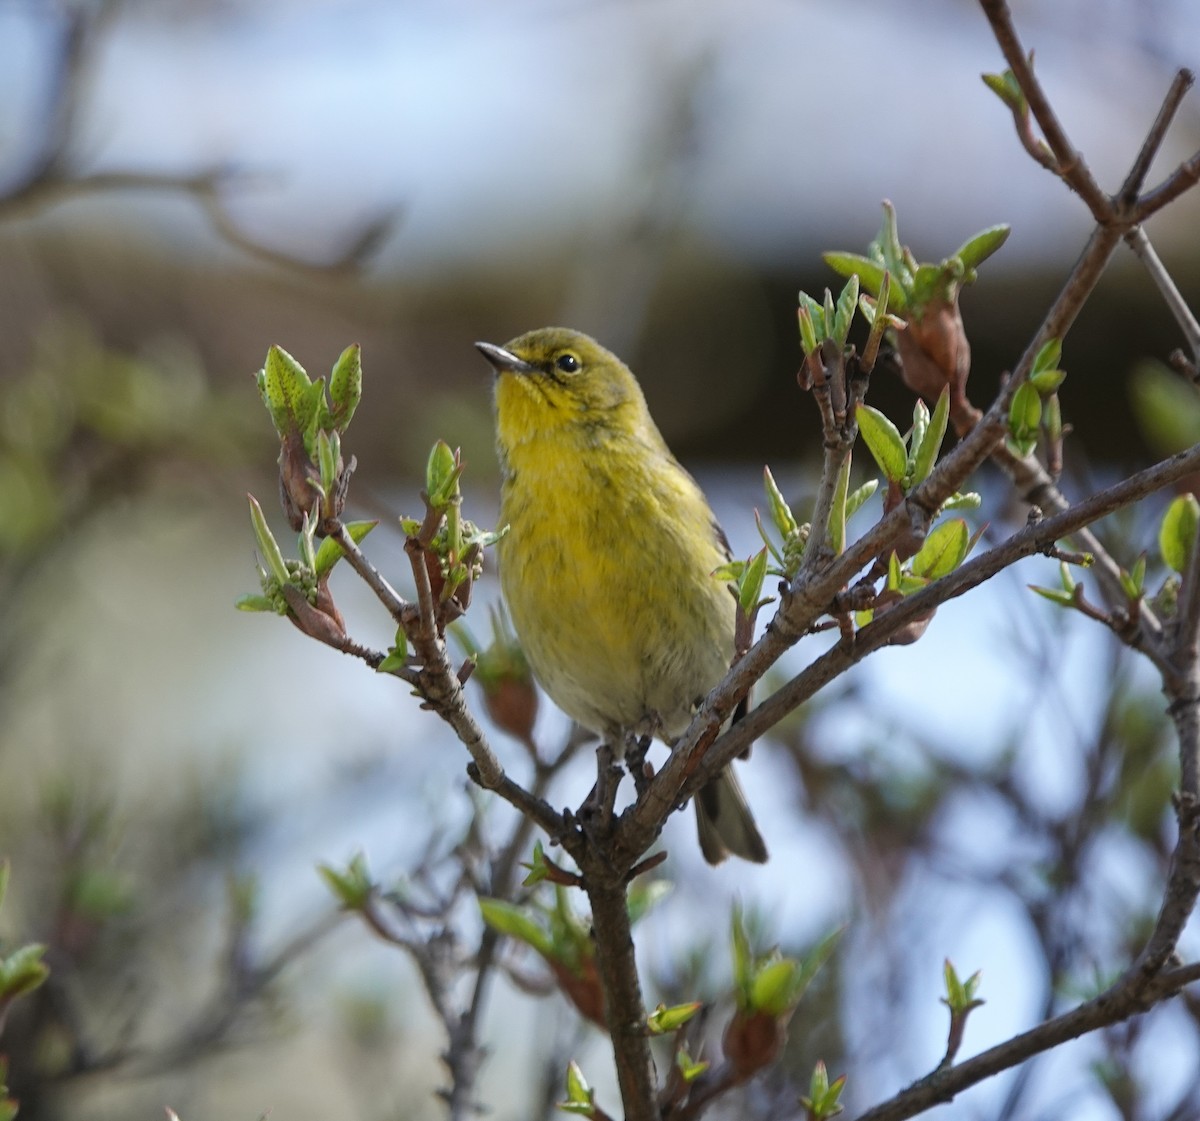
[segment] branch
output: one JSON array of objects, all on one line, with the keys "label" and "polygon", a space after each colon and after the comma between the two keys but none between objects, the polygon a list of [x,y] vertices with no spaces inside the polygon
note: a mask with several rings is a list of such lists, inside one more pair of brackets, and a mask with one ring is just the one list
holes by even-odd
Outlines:
[{"label": "branch", "polygon": [[1158,256],[1143,228],[1138,225],[1126,235],[1125,240],[1146,269],[1183,334],[1191,353],[1193,364],[1200,364],[1200,326],[1186,301]]},{"label": "branch", "polygon": [[843,641],[828,651],[717,739],[708,750],[703,761],[680,790],[679,799],[685,799],[746,749],[749,745],[835,677],[870,654],[888,645],[893,636],[913,621],[984,582],[1018,560],[1042,552],[1059,539],[1200,469],[1200,444],[1102,491],[1058,515],[1029,524],[1002,544],[969,561],[950,574],[908,596],[857,632],[849,642]]},{"label": "branch", "polygon": [[1181,69],[1176,75],[1136,158],[1117,196],[1122,203],[1129,205],[1136,201],[1152,162],[1159,151],[1169,128],[1194,80],[1193,74],[1188,69]]},{"label": "branch", "polygon": [[585,889],[591,905],[597,964],[604,993],[606,1026],[612,1041],[622,1101],[625,1107],[625,1121],[660,1121],[656,1101],[656,1080],[628,913],[624,877],[613,879],[611,869],[603,868],[604,856],[598,853],[584,870]]},{"label": "branch", "polygon": [[902,1121],[955,1098],[958,1093],[1033,1056],[1090,1032],[1142,1013],[1200,979],[1200,962],[1159,975],[1142,986],[1123,980],[1094,999],[955,1066],[933,1072],[891,1099],[859,1115],[856,1121]]},{"label": "branch", "polygon": [[1054,172],[1064,179],[1088,206],[1098,223],[1107,222],[1112,210],[1111,202],[1100,188],[1080,154],[1070,142],[1034,72],[1029,54],[1020,43],[1006,0],[981,0],[981,5],[1003,54],[1055,159]]}]

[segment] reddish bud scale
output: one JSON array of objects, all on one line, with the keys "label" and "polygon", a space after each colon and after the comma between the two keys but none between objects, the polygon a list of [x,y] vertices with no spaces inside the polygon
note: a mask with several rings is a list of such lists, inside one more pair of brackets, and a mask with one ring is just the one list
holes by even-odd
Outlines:
[{"label": "reddish bud scale", "polygon": [[489,717],[500,729],[519,740],[527,741],[531,738],[538,711],[538,696],[531,680],[512,677],[490,683],[485,687],[484,700]]},{"label": "reddish bud scale", "polygon": [[578,971],[560,962],[548,961],[557,983],[564,994],[584,1017],[602,1028],[606,1028],[603,991],[594,959],[589,958],[582,963]]},{"label": "reddish bud scale", "polygon": [[726,1057],[735,1070],[737,1082],[744,1082],[775,1061],[786,1039],[786,1024],[784,1018],[759,1011],[747,1012],[739,1009],[731,1019],[724,1034],[722,1045]]},{"label": "reddish bud scale", "polygon": [[895,333],[896,345],[901,360],[903,380],[908,387],[931,403],[937,400],[944,386],[950,386],[950,413],[956,429],[961,433],[972,427],[980,415],[967,399],[966,388],[970,367],[970,350],[957,302],[942,302],[929,305],[919,315],[908,318],[906,329]]}]

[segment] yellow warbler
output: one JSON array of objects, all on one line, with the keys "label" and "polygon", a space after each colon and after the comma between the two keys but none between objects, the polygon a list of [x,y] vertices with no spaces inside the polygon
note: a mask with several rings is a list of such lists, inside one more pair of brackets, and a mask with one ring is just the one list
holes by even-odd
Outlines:
[{"label": "yellow warbler", "polygon": [[[736,603],[731,587],[711,573],[729,558],[729,547],[699,487],[671,454],[650,415],[636,378],[616,356],[586,335],[563,328],[541,328],[504,345],[475,344],[494,369],[498,451],[503,475],[500,521],[511,528],[498,545],[501,585],[519,640],[542,687],[567,715],[601,735],[620,755],[628,735],[655,735],[669,743],[686,729],[697,703],[725,675],[733,655]],[[696,797],[700,842],[705,858],[715,864],[731,853],[759,863],[768,857],[765,846],[731,770],[726,770]]]}]

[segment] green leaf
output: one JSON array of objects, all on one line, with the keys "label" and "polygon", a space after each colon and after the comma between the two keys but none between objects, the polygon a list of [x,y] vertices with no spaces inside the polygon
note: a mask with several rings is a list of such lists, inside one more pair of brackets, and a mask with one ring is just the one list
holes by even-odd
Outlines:
[{"label": "green leaf", "polygon": [[900,482],[905,476],[907,465],[907,454],[904,441],[894,424],[882,413],[870,406],[860,405],[856,408],[856,417],[861,434],[884,476],[891,482]]},{"label": "green leaf", "polygon": [[812,981],[834,951],[844,931],[844,927],[838,927],[832,931],[804,956],[800,964],[800,969],[794,979],[789,1004],[793,1006],[798,1003]]},{"label": "green leaf", "polygon": [[590,1104],[593,1096],[593,1092],[576,1061],[571,1060],[568,1066],[566,1078],[566,1087],[568,1100],[572,1102],[586,1102]]},{"label": "green leaf", "polygon": [[874,244],[881,255],[883,262],[898,282],[901,289],[910,288],[912,280],[912,269],[911,256],[904,249],[899,239],[897,213],[893,204],[887,199],[882,204],[884,215],[880,231]]},{"label": "green leaf", "polygon": [[777,485],[769,468],[765,465],[763,469],[764,487],[772,520],[782,537],[786,540],[788,536],[796,531],[798,526],[794,516],[789,506]]},{"label": "green leaf", "polygon": [[957,278],[945,268],[943,264],[923,263],[915,270],[909,289],[909,304],[915,308],[920,308],[938,297],[949,299],[948,289],[952,280]]},{"label": "green leaf", "polygon": [[842,277],[849,278],[857,276],[863,288],[873,296],[878,296],[882,285],[885,269],[881,264],[862,255],[846,252],[824,252],[822,257],[826,264]]},{"label": "green leaf", "polygon": [[1181,575],[1185,573],[1196,536],[1197,526],[1200,521],[1200,505],[1193,494],[1185,494],[1175,498],[1168,507],[1160,526],[1159,539],[1160,550],[1164,561],[1170,568]]},{"label": "green leaf", "polygon": [[845,285],[837,301],[833,322],[831,334],[840,347],[844,347],[848,336],[859,294],[859,279],[857,275],[852,275]]},{"label": "green leaf", "polygon": [[567,1101],[556,1103],[556,1107],[561,1111],[591,1118],[595,1116],[594,1092],[585,1079],[577,1063],[572,1059],[568,1066],[566,1078]]},{"label": "green leaf", "polygon": [[329,394],[332,404],[329,419],[334,429],[339,433],[344,432],[351,420],[361,399],[362,386],[361,348],[356,342],[345,349],[339,357],[331,372],[329,383]]},{"label": "green leaf", "polygon": [[1058,338],[1051,338],[1041,347],[1032,364],[1030,379],[1037,374],[1053,370],[1059,365],[1062,351],[1062,340]]},{"label": "green leaf", "polygon": [[989,89],[994,93],[1013,111],[1023,116],[1028,112],[1027,101],[1011,69],[1007,69],[1001,74],[985,74],[980,76]]},{"label": "green leaf", "polygon": [[1146,565],[1146,555],[1144,551],[1139,556],[1132,569],[1128,572],[1122,569],[1120,575],[1123,588],[1131,600],[1139,599],[1144,593]]},{"label": "green leaf", "polygon": [[788,999],[800,965],[795,960],[784,958],[764,966],[755,976],[750,991],[750,1008],[775,1016],[783,1014],[789,1008]]},{"label": "green leaf", "polygon": [[545,858],[544,849],[540,839],[534,845],[531,861],[521,865],[529,869],[529,873],[522,882],[522,887],[532,887],[548,878],[550,869]]},{"label": "green leaf", "polygon": [[649,1029],[652,1034],[664,1034],[675,1032],[693,1018],[696,1012],[703,1006],[702,1002],[690,1002],[669,1008],[661,1003],[657,1007],[647,1018]]},{"label": "green leaf", "polygon": [[480,913],[487,924],[498,932],[527,944],[544,957],[554,961],[557,957],[552,938],[546,930],[531,918],[525,910],[505,901],[497,899],[479,898]]},{"label": "green leaf", "polygon": [[668,880],[643,877],[634,882],[628,890],[626,904],[631,925],[636,925],[646,914],[672,891],[672,884]]},{"label": "green leaf", "polygon": [[456,493],[458,480],[461,470],[456,454],[445,441],[437,440],[430,453],[427,464],[425,489],[431,506],[437,510],[444,510]]},{"label": "green leaf", "polygon": [[740,560],[731,560],[718,566],[712,571],[711,576],[719,581],[735,583],[739,582],[748,565],[746,561]]},{"label": "green leaf", "polygon": [[739,582],[738,591],[739,605],[746,616],[750,618],[762,603],[761,595],[768,565],[768,551],[765,547],[749,559]]},{"label": "green leaf", "polygon": [[1200,442],[1200,397],[1193,386],[1158,363],[1144,362],[1135,369],[1130,382],[1131,399],[1138,422],[1154,446],[1163,454],[1173,454]]},{"label": "green leaf", "polygon": [[[802,350],[806,356],[814,352],[818,348],[819,344],[817,327],[819,321],[815,321],[813,311],[810,306],[813,302],[803,291],[800,295],[801,301],[797,311]],[[823,313],[819,319],[823,320]]]},{"label": "green leaf", "polygon": [[306,430],[312,408],[311,381],[302,366],[287,352],[275,344],[269,349],[265,364],[259,375],[259,389],[280,437],[289,433],[301,433]]},{"label": "green leaf", "polygon": [[847,496],[846,503],[846,519],[850,518],[871,498],[878,488],[879,484],[877,479],[872,479],[856,489]]},{"label": "green leaf", "polygon": [[735,985],[739,993],[748,998],[753,978],[752,973],[753,960],[748,936],[744,923],[740,906],[735,904],[732,912],[731,925],[731,939],[733,955],[733,974]]},{"label": "green leaf", "polygon": [[1046,369],[1030,375],[1029,381],[1043,398],[1057,391],[1065,379],[1066,373],[1060,369]]},{"label": "green leaf", "polygon": [[[314,569],[318,578],[326,576],[345,554],[339,542],[335,538],[325,537],[316,552]],[[345,527],[354,543],[359,544],[379,524],[377,520],[370,521],[358,521],[347,523]]]},{"label": "green leaf", "polygon": [[1042,403],[1036,387],[1025,381],[1016,391],[1010,404],[1009,421],[1009,430],[1011,441],[1018,454],[1025,456],[1031,454],[1035,446],[1042,415]]},{"label": "green leaf", "polygon": [[375,667],[375,673],[394,673],[408,665],[408,636],[405,632],[403,627],[396,627],[396,641],[388,648],[387,657]]},{"label": "green leaf", "polygon": [[909,466],[911,470],[914,455],[921,443],[929,423],[929,413],[928,408],[923,400],[918,398],[914,406],[912,426],[905,437],[909,458]]},{"label": "green leaf", "polygon": [[830,546],[836,555],[840,555],[845,547],[847,511],[847,495],[851,464],[851,456],[847,455],[842,463],[835,481],[835,486],[828,524]]},{"label": "green leaf", "polygon": [[946,512],[958,509],[978,509],[982,503],[981,495],[977,492],[957,492],[942,504],[940,512]]},{"label": "green leaf", "polygon": [[705,1061],[694,1061],[686,1050],[681,1047],[677,1050],[675,1059],[677,1067],[685,1083],[691,1083],[708,1069],[710,1064]]},{"label": "green leaf", "polygon": [[846,1075],[841,1075],[831,1083],[828,1078],[826,1066],[822,1060],[815,1064],[807,1094],[799,1099],[807,1114],[809,1121],[828,1121],[845,1110],[839,1099],[846,1082]]},{"label": "green leaf", "polygon": [[949,407],[949,386],[942,390],[919,446],[915,449],[911,482],[915,485],[923,482],[930,474],[942,445],[947,430]]},{"label": "green leaf", "polygon": [[315,445],[321,496],[325,498],[333,492],[337,485],[339,473],[340,447],[340,440],[336,432],[330,432],[322,428],[316,432]]},{"label": "green leaf", "polygon": [[251,511],[252,524],[260,553],[272,576],[281,584],[290,582],[290,574],[281,551],[270,529],[263,511],[254,496],[248,495]]},{"label": "green leaf", "polygon": [[981,971],[976,971],[965,983],[960,980],[953,965],[947,957],[943,968],[946,993],[942,1000],[954,1015],[961,1015],[984,1003],[976,998],[981,979]]},{"label": "green leaf", "polygon": [[344,909],[351,911],[360,910],[368,901],[374,890],[364,853],[359,852],[352,857],[345,869],[339,869],[323,864],[318,866],[318,873],[337,898]]},{"label": "green leaf", "polygon": [[911,570],[913,574],[928,580],[934,580],[953,572],[966,557],[970,540],[970,531],[964,519],[952,519],[936,526],[927,536],[920,549],[911,561]]},{"label": "green leaf", "polygon": [[987,228],[975,234],[959,248],[953,256],[958,257],[968,269],[974,269],[1003,246],[1012,231],[1008,224],[999,224]]},{"label": "green leaf", "polygon": [[50,969],[42,960],[47,948],[41,944],[31,943],[18,948],[0,962],[0,1006],[39,987],[49,977]]},{"label": "green leaf", "polygon": [[1028,588],[1041,596],[1062,607],[1071,608],[1075,606],[1074,594],[1057,589],[1053,589],[1035,585],[1027,585]]},{"label": "green leaf", "polygon": [[262,612],[276,614],[280,613],[274,601],[264,595],[247,593],[240,596],[234,601],[234,605],[237,610],[247,612]]}]

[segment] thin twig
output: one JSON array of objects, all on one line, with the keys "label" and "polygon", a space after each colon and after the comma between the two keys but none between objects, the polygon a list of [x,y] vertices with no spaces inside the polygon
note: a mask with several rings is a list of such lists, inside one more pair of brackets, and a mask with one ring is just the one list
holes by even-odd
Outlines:
[{"label": "thin twig", "polygon": [[1105,1026],[1125,1020],[1176,994],[1200,979],[1200,964],[1192,964],[1157,976],[1141,988],[1122,982],[1082,1005],[991,1048],[959,1064],[931,1073],[891,1099],[859,1115],[856,1121],[902,1121],[926,1111],[933,1106],[951,1101],[962,1091],[1035,1055]]},{"label": "thin twig", "polygon": [[1019,40],[1007,2],[1003,0],[981,0],[981,6],[991,26],[998,44],[1057,163],[1055,172],[1066,181],[1087,205],[1098,222],[1106,222],[1112,213],[1112,203],[1098,185],[1082,157],[1069,140],[1034,72],[1029,55]]},{"label": "thin twig", "polygon": [[1200,364],[1200,324],[1157,254],[1142,226],[1137,226],[1125,235],[1125,240],[1146,269],[1184,336],[1194,363]]},{"label": "thin twig", "polygon": [[337,541],[352,568],[372,591],[398,626],[407,626],[412,618],[409,604],[386,580],[365,556],[340,519],[331,519],[324,527],[328,535]]},{"label": "thin twig", "polygon": [[1159,109],[1155,119],[1130,170],[1116,197],[1125,205],[1134,203],[1144,184],[1145,178],[1154,159],[1163,144],[1167,132],[1195,79],[1190,70],[1182,69],[1177,72]]},{"label": "thin twig", "polygon": [[1045,546],[1200,469],[1200,444],[1102,491],[1062,513],[1027,525],[1000,545],[964,563],[960,568],[900,601],[855,634],[851,643],[843,642],[832,648],[732,727],[711,745],[702,763],[678,793],[684,799],[742,752],[746,747],[847,668],[888,644],[892,636],[916,619],[987,581],[1019,559],[1040,553]]}]

